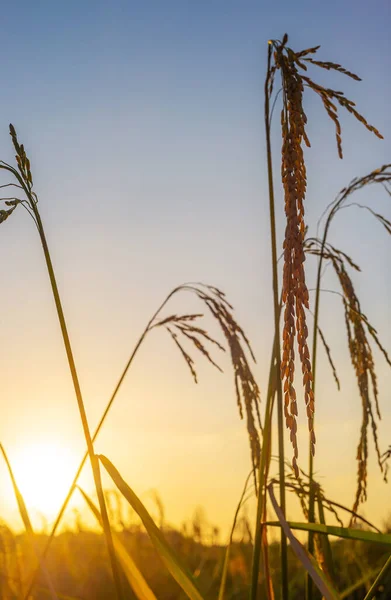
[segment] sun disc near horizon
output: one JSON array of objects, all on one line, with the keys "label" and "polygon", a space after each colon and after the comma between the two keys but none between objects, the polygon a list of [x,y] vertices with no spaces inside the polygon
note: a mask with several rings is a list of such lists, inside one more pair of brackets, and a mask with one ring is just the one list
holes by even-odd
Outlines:
[{"label": "sun disc near horizon", "polygon": [[71,484],[78,465],[71,450],[57,442],[44,442],[25,446],[17,452],[12,465],[17,485],[23,497],[28,510],[32,509],[48,518],[52,517],[58,512]]}]

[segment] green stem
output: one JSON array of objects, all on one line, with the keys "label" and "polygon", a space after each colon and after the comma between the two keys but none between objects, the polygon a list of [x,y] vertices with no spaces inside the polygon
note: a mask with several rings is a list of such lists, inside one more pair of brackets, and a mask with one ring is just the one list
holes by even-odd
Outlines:
[{"label": "green stem", "polygon": [[123,598],[120,574],[115,554],[114,546],[101,482],[98,461],[95,455],[90,431],[75,364],[72,350],[65,319],[54,271],[41,219],[39,213],[33,200],[32,199],[31,204],[37,223],[39,233],[44,253],[49,276],[58,316],[68,361],[81,419],[84,434],[90,459],[104,527],[106,541],[110,559],[117,596],[118,600]]},{"label": "green stem", "polygon": [[[272,259],[273,281],[274,318],[275,338],[275,349],[277,376],[276,380],[277,392],[278,443],[279,459],[280,507],[285,517],[286,511],[285,487],[284,438],[283,401],[281,379],[278,375],[280,370],[280,359],[281,355],[280,346],[280,314],[278,284],[278,266],[276,232],[274,190],[273,179],[272,156],[270,132],[270,97],[268,87],[269,82],[272,51],[272,46],[268,45],[268,57],[267,74],[265,82],[265,122],[268,176],[271,241]],[[288,573],[287,550],[287,539],[284,531],[281,528],[281,596],[284,600],[288,600]]]},{"label": "green stem", "polygon": [[262,540],[262,523],[266,498],[267,461],[271,453],[271,435],[272,417],[275,388],[277,376],[275,365],[275,358],[276,336],[275,336],[269,375],[268,389],[264,423],[262,451],[261,452],[258,475],[258,491],[257,510],[255,534],[252,562],[252,568],[250,592],[250,600],[257,600],[258,580]]},{"label": "green stem", "polygon": [[[320,255],[318,263],[315,298],[314,321],[312,358],[313,392],[315,398],[317,356],[317,346],[319,322],[321,274],[322,270],[325,245],[331,220],[338,208],[344,197],[340,201],[335,204],[329,214],[326,222],[321,246]],[[314,458],[311,451],[311,442],[309,448],[309,499],[308,522],[314,522],[315,518],[315,486],[313,477],[314,469]],[[306,600],[312,600],[314,590],[313,581],[307,572],[306,587]],[[314,536],[313,532],[309,532],[308,537],[308,550],[310,554],[314,554]],[[315,414],[313,417],[315,424]]]},{"label": "green stem", "polygon": [[[262,542],[262,530],[266,505],[266,486],[272,452],[271,451],[271,434],[274,399],[279,378],[279,371],[276,367],[276,332],[275,334],[273,344],[269,373],[268,385],[263,434],[263,441],[260,459],[258,475],[258,489],[257,510],[255,534],[254,545],[252,560],[252,569],[250,593],[250,600],[256,600],[260,559]],[[279,304],[279,315],[281,311],[281,304]]]}]

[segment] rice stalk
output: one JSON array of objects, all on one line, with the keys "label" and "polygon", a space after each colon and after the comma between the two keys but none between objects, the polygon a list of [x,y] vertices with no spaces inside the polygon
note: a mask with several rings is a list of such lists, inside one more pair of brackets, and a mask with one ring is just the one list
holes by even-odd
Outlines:
[{"label": "rice stalk", "polygon": [[[327,207],[322,216],[327,215],[320,247],[320,253],[318,263],[316,286],[314,317],[314,327],[312,351],[313,365],[313,389],[315,393],[317,347],[320,305],[321,278],[322,274],[323,258],[331,223],[336,214],[346,205],[346,200],[356,191],[362,189],[367,185],[378,184],[382,185],[386,192],[391,195],[390,187],[391,177],[391,165],[387,164],[379,168],[360,178],[353,179],[349,185],[341,190],[336,199]],[[315,489],[311,486],[310,501],[310,515],[312,521],[314,517]],[[309,468],[310,481],[312,481],[314,464],[312,455],[310,453]],[[310,552],[313,548],[313,536],[310,531],[308,541],[308,545]],[[345,259],[353,269],[359,270],[353,261],[345,255]],[[307,595],[308,600],[312,598],[312,584],[308,581],[309,592]],[[336,253],[342,259],[343,255]],[[329,248],[330,249],[335,252],[335,249]]]},{"label": "rice stalk", "polygon": [[[268,108],[277,72],[281,74],[283,105],[281,113],[282,151],[281,175],[284,192],[286,223],[285,237],[283,246],[284,256],[282,295],[284,307],[283,343],[280,369],[283,382],[285,422],[288,428],[293,449],[292,465],[297,476],[298,472],[297,419],[298,414],[296,392],[294,385],[295,371],[295,340],[297,341],[298,351],[301,364],[310,442],[310,471],[312,475],[315,446],[314,415],[315,402],[312,367],[307,340],[308,330],[306,319],[306,311],[309,307],[309,295],[305,280],[304,263],[305,259],[304,244],[306,227],[304,219],[304,205],[307,183],[307,176],[303,150],[304,145],[311,147],[306,131],[307,118],[303,106],[304,88],[310,89],[320,96],[327,113],[335,125],[338,153],[342,159],[341,129],[337,105],[344,108],[363,124],[366,128],[380,138],[381,134],[354,108],[355,104],[344,96],[343,92],[323,87],[305,74],[309,65],[324,69],[337,71],[359,81],[358,76],[336,63],[316,60],[312,57],[320,47],[314,47],[295,53],[287,44],[289,35],[285,34],[282,40],[269,40],[268,65],[265,92],[265,105],[267,105],[267,125],[270,125]],[[273,254],[274,307],[276,316],[276,287],[275,280],[276,258]],[[271,157],[270,143],[267,147],[270,189]],[[310,506],[310,518],[313,518],[314,504],[312,499]],[[279,331],[279,326],[276,321],[275,331]],[[272,52],[274,63],[270,63]],[[281,508],[284,513],[285,501]],[[283,580],[285,575],[285,568],[283,568]],[[274,199],[269,190],[269,197]],[[285,589],[284,598],[288,594]]]},{"label": "rice stalk", "polygon": [[[323,261],[328,260],[332,265],[340,283],[345,317],[346,329],[351,359],[356,375],[362,404],[363,414],[359,443],[357,450],[358,471],[356,496],[353,511],[357,511],[358,505],[366,499],[368,446],[367,433],[369,425],[371,426],[376,451],[380,468],[385,473],[386,466],[382,460],[377,442],[377,430],[376,417],[380,419],[380,412],[378,398],[377,379],[372,351],[367,334],[370,336],[382,353],[387,362],[391,366],[390,357],[378,337],[376,329],[372,326],[363,312],[355,292],[354,286],[346,268],[350,267],[356,271],[360,271],[359,266],[344,252],[327,242],[330,225],[333,219],[340,210],[351,207],[357,206],[356,203],[346,203],[354,192],[372,184],[380,184],[390,195],[391,191],[391,165],[385,165],[360,178],[356,178],[341,191],[334,202],[330,205],[322,239],[314,238],[308,238],[305,243],[306,252],[319,256],[315,308],[315,327],[319,327],[319,310],[321,273]],[[366,206],[358,205],[358,207],[367,209],[387,231],[391,234],[391,222],[383,216]],[[314,349],[316,342],[318,329],[314,329]],[[374,407],[371,402],[370,386],[374,400]]]},{"label": "rice stalk", "polygon": [[[276,355],[276,349],[278,341],[275,333],[272,353],[269,371],[269,375],[262,440],[262,448],[259,465],[258,474],[258,487],[257,508],[254,545],[252,556],[250,596],[250,600],[256,600],[258,591],[258,583],[261,552],[261,548],[263,548],[264,556],[267,560],[267,548],[264,543],[263,530],[263,524],[265,520],[267,497],[267,486],[271,457],[272,429],[272,418],[274,402],[278,385],[280,385],[279,370]],[[284,494],[285,496],[285,476],[283,477]],[[269,582],[267,585],[267,591],[271,589]]]},{"label": "rice stalk", "polygon": [[309,308],[309,297],[305,279],[304,266],[305,257],[304,240],[306,226],[304,220],[304,205],[307,183],[307,176],[303,150],[303,145],[311,147],[306,131],[307,119],[303,106],[304,88],[310,89],[320,97],[328,115],[335,124],[338,153],[342,159],[341,129],[337,105],[344,108],[377,137],[382,138],[378,130],[367,122],[365,118],[354,108],[355,104],[344,96],[343,92],[323,87],[305,74],[309,65],[339,72],[356,80],[361,80],[358,76],[336,63],[316,60],[311,56],[317,52],[319,45],[296,53],[287,46],[288,38],[286,33],[281,41],[272,39],[269,43],[269,57],[273,48],[274,64],[268,63],[268,89],[267,98],[271,96],[276,72],[280,72],[282,81],[283,107],[281,112],[282,146],[282,157],[281,174],[284,191],[286,217],[287,221],[284,244],[284,259],[282,295],[284,306],[283,350],[281,364],[281,374],[284,384],[284,408],[286,424],[289,429],[293,450],[292,468],[298,473],[297,461],[298,453],[296,432],[297,428],[296,418],[298,413],[294,380],[294,343],[296,338],[302,368],[304,392],[310,438],[310,452],[313,457],[315,449],[315,436],[313,423],[315,404],[314,405],[313,376],[307,340],[308,334],[305,310]]},{"label": "rice stalk", "polygon": [[[233,367],[236,396],[241,418],[246,413],[252,460],[257,466],[260,446],[258,428],[262,429],[259,412],[260,395],[258,386],[254,378],[246,355],[246,351],[250,352],[250,357],[255,360],[249,341],[234,317],[232,307],[228,302],[223,292],[215,287],[200,283],[186,283],[176,287],[170,292],[151,317],[134,348],[116,384],[92,438],[94,443],[107,417],[125,378],[140,348],[150,332],[160,330],[175,331],[181,346],[181,354],[184,358],[188,367],[192,366],[193,370],[192,375],[197,382],[197,375],[194,365],[194,361],[188,350],[184,348],[184,343],[189,340],[193,348],[214,366],[221,370],[206,348],[207,343],[220,352],[225,351],[223,345],[212,337],[198,322],[204,315],[199,313],[178,315],[174,313],[164,318],[160,315],[174,295],[184,292],[195,294],[208,308],[219,324],[229,348]],[[74,491],[81,472],[89,454],[85,453],[54,523],[41,555],[41,561],[44,561],[48,553],[61,520]],[[25,599],[26,600],[36,584],[38,570]]]},{"label": "rice stalk", "polygon": [[100,480],[99,465],[95,455],[83,399],[67,327],[61,301],[53,266],[45,233],[38,208],[38,198],[33,189],[33,182],[29,160],[26,154],[23,144],[19,144],[15,128],[11,123],[9,129],[15,151],[18,170],[0,160],[0,169],[7,171],[14,176],[20,188],[26,196],[26,200],[15,199],[11,201],[5,200],[6,204],[13,203],[9,209],[0,215],[3,221],[13,213],[18,204],[22,204],[28,211],[37,228],[43,250],[62,335],[78,406],[84,435],[87,446],[104,526],[105,537],[112,570],[117,599],[122,600],[122,593],[119,572],[114,550],[110,526],[105,503],[103,491]]},{"label": "rice stalk", "polygon": [[[272,266],[273,307],[274,311],[274,337],[272,363],[269,378],[270,384],[272,376],[272,370],[281,368],[280,326],[281,304],[279,300],[279,290],[277,261],[277,244],[273,174],[271,142],[271,122],[274,105],[270,111],[270,104],[276,67],[271,65],[272,53],[272,48],[269,43],[268,49],[267,68],[264,89],[265,104],[264,113],[267,159],[269,200]],[[284,456],[285,458],[284,441],[283,412],[283,397],[281,381],[275,377],[274,382],[277,399],[278,438],[279,456],[280,498],[280,506],[284,516],[286,511]],[[288,580],[287,539],[285,533],[281,528],[281,551],[280,555],[281,565],[281,592],[283,598],[288,598],[289,589]],[[266,489],[268,466],[270,462],[271,447],[268,443],[264,448],[266,453],[264,478],[265,484],[265,490],[259,493],[258,504],[264,499],[264,505],[260,514],[262,519],[266,519],[266,504],[267,500]],[[266,527],[261,525],[259,519],[256,525],[257,530],[262,527],[262,541],[265,569],[268,565],[268,556],[267,533]],[[273,600],[273,591],[270,577],[266,577],[268,600]],[[252,598],[256,598],[256,589],[250,592]],[[273,402],[271,405],[270,420],[272,417]],[[256,531],[256,543],[260,542]],[[252,568],[258,568],[256,560]],[[255,575],[253,571],[253,586],[255,583]],[[270,392],[274,395],[274,389]]]},{"label": "rice stalk", "polygon": [[[259,409],[260,397],[259,387],[253,375],[246,354],[246,350],[255,363],[255,358],[249,340],[233,316],[233,308],[222,291],[215,287],[199,283],[188,283],[178,287],[175,291],[186,291],[196,295],[206,306],[220,327],[230,354],[234,375],[234,383],[238,408],[241,420],[246,416],[252,462],[254,473],[259,464],[260,444],[258,429],[262,429]],[[220,350],[224,351],[224,347],[216,340],[212,338],[205,330],[193,325],[191,318],[183,321],[183,317],[176,317],[176,321],[164,319],[151,326],[164,326],[180,351],[188,366],[196,383],[197,375],[194,369],[194,361],[178,338],[179,333],[187,341],[191,342],[195,349],[200,353],[215,367],[221,371],[221,369],[211,356],[204,343],[210,343]]]},{"label": "rice stalk", "polygon": [[[1,221],[7,220],[19,204],[26,208],[36,224],[41,239],[69,364],[91,463],[104,526],[107,544],[118,598],[122,595],[118,566],[116,560],[105,500],[101,485],[99,469],[93,449],[93,437],[90,433],[67,329],[46,238],[37,206],[38,198],[32,189],[33,183],[29,160],[26,155],[23,145],[19,144],[14,126],[10,125],[10,132],[16,153],[16,158],[19,172],[5,162],[0,163],[1,168],[11,173],[19,183],[14,184],[25,193],[27,200],[18,198],[4,199],[8,209],[0,213]],[[244,333],[233,317],[232,308],[221,291],[214,287],[201,284],[187,284],[176,289],[170,296],[177,291],[186,290],[195,293],[206,305],[221,327],[230,351],[234,372],[234,379],[237,401],[241,418],[246,414],[254,473],[259,461],[260,446],[257,426],[261,427],[259,408],[259,389],[250,369],[243,345],[248,349],[252,357],[255,361],[249,342]],[[148,327],[165,326],[181,352],[195,378],[196,374],[193,360],[178,339],[178,334],[185,338],[216,367],[220,369],[205,346],[205,342],[211,342],[221,349],[221,345],[210,337],[207,332],[193,325],[197,315],[183,315],[179,317],[167,318],[161,323],[150,323]],[[99,430],[134,356],[134,352],[121,377],[97,430]],[[74,488],[73,485],[61,511],[61,516]],[[55,524],[57,528],[59,518]]]}]

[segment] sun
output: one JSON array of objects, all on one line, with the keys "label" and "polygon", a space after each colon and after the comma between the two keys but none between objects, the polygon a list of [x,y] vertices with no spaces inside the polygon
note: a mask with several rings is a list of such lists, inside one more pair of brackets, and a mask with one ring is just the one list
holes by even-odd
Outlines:
[{"label": "sun", "polygon": [[12,465],[16,481],[28,510],[33,510],[49,519],[55,516],[59,510],[71,484],[77,468],[77,459],[70,449],[55,442],[47,442],[34,444],[21,448],[15,457]]}]

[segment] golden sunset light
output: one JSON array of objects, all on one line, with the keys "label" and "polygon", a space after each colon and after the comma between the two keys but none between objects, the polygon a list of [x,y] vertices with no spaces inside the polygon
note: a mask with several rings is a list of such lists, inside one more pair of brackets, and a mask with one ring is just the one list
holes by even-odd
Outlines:
[{"label": "golden sunset light", "polygon": [[391,600],[391,269],[390,0],[274,2],[214,0],[210,2],[107,0],[30,3],[4,3],[1,16],[0,205],[0,600],[319,600]]},{"label": "golden sunset light", "polygon": [[41,514],[48,519],[52,519],[58,512],[70,486],[77,466],[74,455],[69,449],[54,442],[48,443],[38,443],[20,448],[15,454],[12,466],[17,484],[26,504],[27,508]]}]

